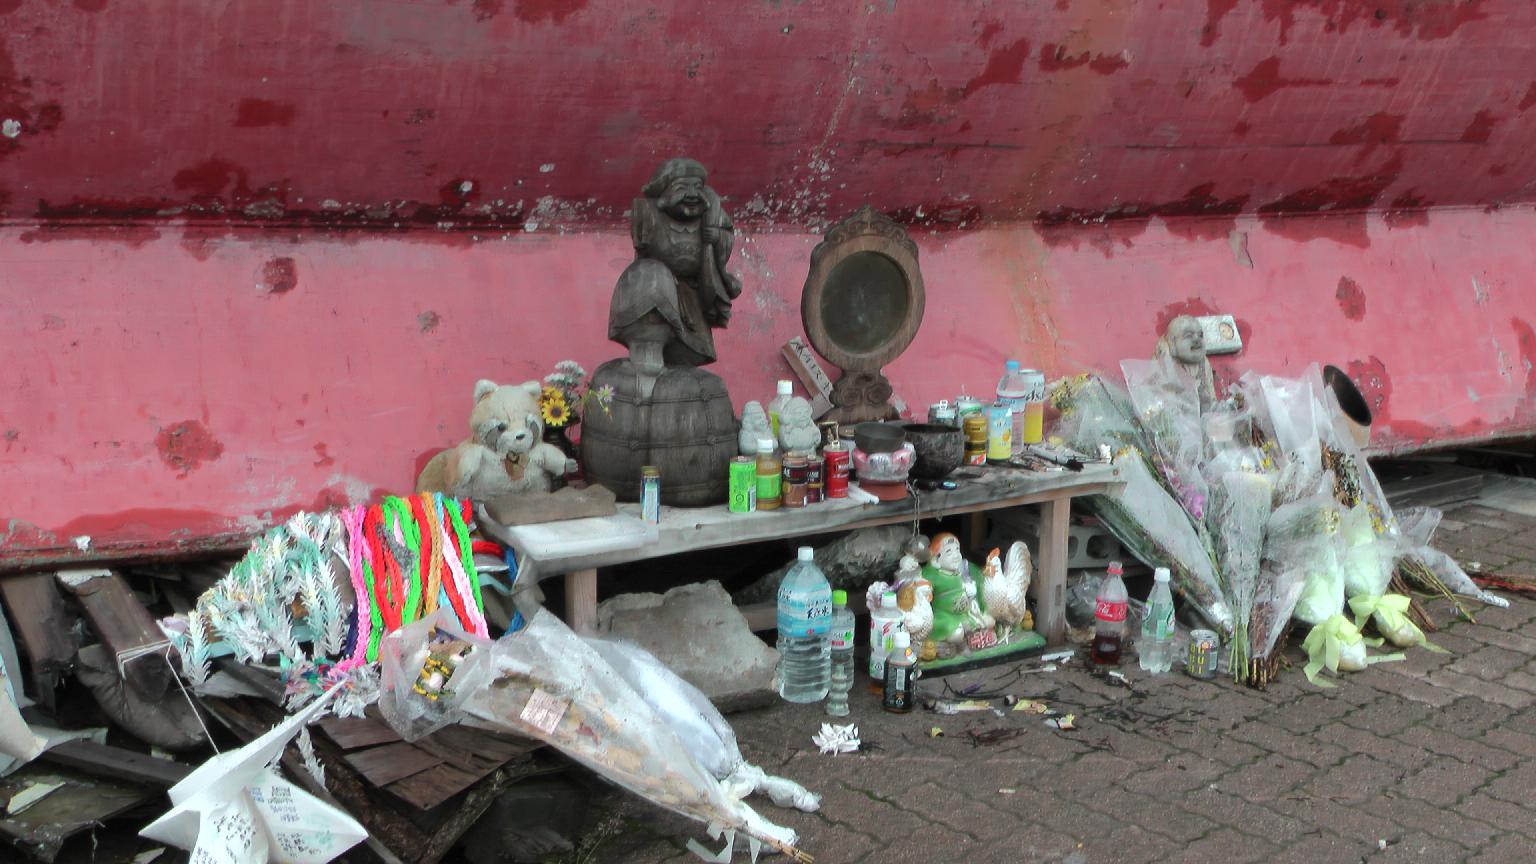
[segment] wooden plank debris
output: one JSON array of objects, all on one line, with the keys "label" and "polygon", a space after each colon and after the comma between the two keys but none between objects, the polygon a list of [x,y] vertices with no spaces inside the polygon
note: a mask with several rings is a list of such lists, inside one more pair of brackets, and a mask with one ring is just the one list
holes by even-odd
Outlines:
[{"label": "wooden plank debris", "polygon": [[135,783],[167,787],[175,785],[192,772],[192,767],[176,761],[158,758],[122,748],[99,744],[86,740],[73,740],[58,745],[44,752],[41,759],[91,774]]},{"label": "wooden plank debris", "polygon": [[171,668],[157,656],[150,656],[144,652],[168,646],[168,640],[153,617],[135,595],[125,580],[113,570],[65,570],[57,572],[58,579],[78,600],[92,628],[110,652],[117,657],[126,678],[140,694],[150,698],[162,698],[171,684]]},{"label": "wooden plank debris", "polygon": [[69,671],[77,648],[71,636],[76,616],[69,610],[57,589],[52,575],[44,573],[9,576],[0,580],[0,595],[4,598],[8,619],[28,658],[33,698],[51,710],[53,706],[53,693],[60,673]]}]

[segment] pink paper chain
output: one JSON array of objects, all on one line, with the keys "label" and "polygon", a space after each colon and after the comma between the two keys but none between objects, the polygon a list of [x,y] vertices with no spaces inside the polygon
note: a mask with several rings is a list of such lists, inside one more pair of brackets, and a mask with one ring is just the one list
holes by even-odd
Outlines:
[{"label": "pink paper chain", "polygon": [[362,526],[366,513],[366,505],[361,505],[341,510],[339,515],[348,532],[348,564],[355,597],[356,637],[353,655],[336,666],[339,671],[348,671],[366,663],[366,655],[371,633],[371,619],[369,611],[370,588],[365,583],[363,571],[363,555],[371,555],[362,537]]}]

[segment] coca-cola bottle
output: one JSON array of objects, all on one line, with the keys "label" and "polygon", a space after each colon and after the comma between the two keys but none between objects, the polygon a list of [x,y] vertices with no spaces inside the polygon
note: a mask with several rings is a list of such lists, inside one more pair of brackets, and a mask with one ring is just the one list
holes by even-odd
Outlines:
[{"label": "coca-cola bottle", "polygon": [[1118,665],[1121,660],[1124,632],[1128,609],[1128,594],[1122,578],[1123,569],[1120,561],[1114,561],[1109,564],[1106,574],[1103,578],[1096,598],[1095,609],[1096,628],[1091,650],[1093,662],[1100,665]]}]

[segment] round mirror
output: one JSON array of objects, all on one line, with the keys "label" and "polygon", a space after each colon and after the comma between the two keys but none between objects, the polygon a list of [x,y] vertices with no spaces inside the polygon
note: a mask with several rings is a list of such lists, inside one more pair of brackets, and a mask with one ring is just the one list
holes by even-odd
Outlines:
[{"label": "round mirror", "polygon": [[848,354],[868,354],[880,349],[899,332],[906,321],[911,304],[908,280],[898,265],[886,255],[876,252],[864,251],[851,254],[836,265],[825,281],[820,302],[820,314],[827,336]]}]

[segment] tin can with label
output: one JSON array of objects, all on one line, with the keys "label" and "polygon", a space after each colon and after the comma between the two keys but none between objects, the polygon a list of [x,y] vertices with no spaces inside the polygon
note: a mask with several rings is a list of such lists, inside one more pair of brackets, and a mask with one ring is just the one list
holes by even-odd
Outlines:
[{"label": "tin can with label", "polygon": [[824,453],[823,478],[825,498],[829,500],[847,498],[849,493],[849,479],[851,464],[849,450],[841,443],[826,446]]},{"label": "tin can with label", "polygon": [[1219,649],[1220,643],[1217,635],[1214,631],[1201,629],[1191,631],[1187,657],[1186,670],[1190,676],[1200,679],[1213,679],[1217,675],[1219,663]]},{"label": "tin can with label", "polygon": [[659,524],[660,492],[660,470],[655,466],[642,466],[641,499],[642,517],[645,521],[655,524]]},{"label": "tin can with label", "polygon": [[783,460],[782,506],[786,508],[799,508],[807,505],[808,481],[808,460],[803,454],[787,454]]},{"label": "tin can with label", "polygon": [[747,513],[754,512],[756,508],[756,460],[748,456],[739,456],[732,459],[729,464],[728,487],[728,510],[733,513]]},{"label": "tin can with label", "polygon": [[979,416],[984,416],[984,406],[980,400],[962,394],[954,402],[958,419],[963,422],[964,418],[974,415]]},{"label": "tin can with label", "polygon": [[987,407],[987,446],[986,457],[988,461],[1007,462],[1012,456],[1012,413],[1007,405],[998,404]]},{"label": "tin can with label", "polygon": [[958,427],[958,415],[955,407],[946,400],[942,400],[931,405],[928,412],[928,423],[933,424],[944,425]]},{"label": "tin can with label", "polygon": [[965,441],[964,448],[964,463],[968,465],[984,465],[986,461],[987,441],[987,423],[985,418],[978,414],[973,414],[964,418],[963,427]]},{"label": "tin can with label", "polygon": [[1032,369],[1024,369],[1021,373],[1026,385],[1025,413],[1021,426],[1023,444],[1035,444],[1043,441],[1043,422],[1046,397],[1046,380],[1043,372]]},{"label": "tin can with label", "polygon": [[824,459],[813,454],[808,457],[807,469],[807,493],[806,498],[807,504],[815,504],[824,500]]}]

